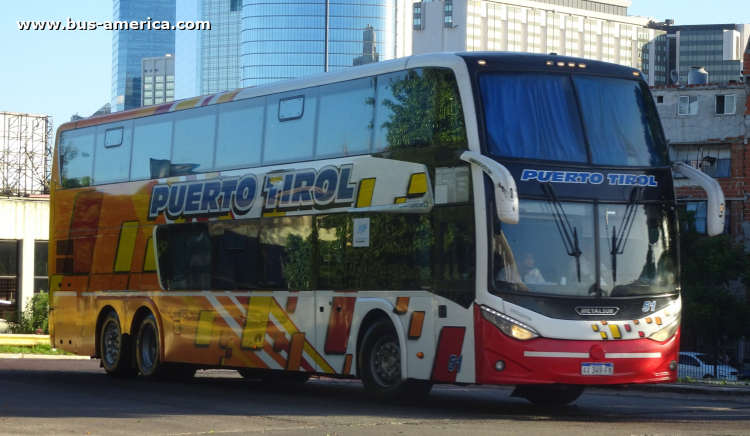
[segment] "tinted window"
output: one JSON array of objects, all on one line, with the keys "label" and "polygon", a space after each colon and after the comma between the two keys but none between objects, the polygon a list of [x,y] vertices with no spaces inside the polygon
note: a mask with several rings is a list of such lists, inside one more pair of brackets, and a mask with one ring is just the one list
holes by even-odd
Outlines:
[{"label": "tinted window", "polygon": [[[129,178],[131,145],[133,129],[133,120],[119,123],[101,125],[97,127],[96,148],[94,167],[94,185],[104,184],[127,181]],[[114,146],[108,145],[107,140],[112,145],[113,136],[121,137],[118,145]]]},{"label": "tinted window", "polygon": [[[267,112],[263,159],[263,164],[267,165],[286,162],[298,162],[312,159],[313,155],[314,139],[318,88],[304,90],[267,96]],[[278,116],[280,101],[288,98],[304,96],[304,108],[302,116],[298,118],[280,121]]]},{"label": "tinted window", "polygon": [[204,107],[174,112],[174,120],[175,124],[171,163],[171,176],[211,171],[213,167],[214,142],[218,105],[213,105]]},{"label": "tinted window", "polygon": [[72,188],[92,186],[92,175],[94,147],[96,132],[96,126],[77,130],[64,132],[61,138],[59,150],[60,158],[62,187],[66,188]]},{"label": "tinted window", "polygon": [[273,289],[307,290],[312,288],[311,274],[312,270],[312,217],[306,216],[304,217],[285,217],[265,219],[261,221],[260,241],[261,247],[261,287]]},{"label": "tinted window", "polygon": [[376,112],[374,127],[373,151],[393,150],[434,146],[454,146],[463,147],[466,143],[466,134],[462,108],[457,86],[453,72],[448,69],[431,68],[411,70],[384,75],[377,77]]},{"label": "tinted window", "polygon": [[354,218],[368,218],[359,214],[341,214],[318,217],[318,265],[316,269],[319,273],[318,289],[327,289],[373,290],[377,289],[390,290],[431,289],[433,284],[432,263],[433,240],[431,218],[427,215],[381,214],[369,216],[369,245],[355,247],[352,242]]},{"label": "tinted window", "polygon": [[140,180],[154,178],[170,177],[170,156],[172,133],[173,113],[148,117],[134,120],[134,134],[130,180]]},{"label": "tinted window", "polygon": [[243,100],[219,105],[218,135],[216,147],[215,166],[216,170],[259,166],[261,161],[261,148],[263,136],[263,126],[265,107],[265,97]]},{"label": "tinted window", "polygon": [[479,79],[486,129],[487,148],[490,154],[499,157],[521,158],[576,162],[584,162],[588,161],[574,90],[569,76],[522,74],[482,74]]},{"label": "tinted window", "polygon": [[358,80],[329,85],[322,87],[320,93],[320,105],[315,156],[319,159],[325,158],[363,154],[369,153],[372,133],[373,117],[374,79],[367,78]]},{"label": "tinted window", "polygon": [[609,78],[576,76],[574,80],[579,94],[594,164],[640,166],[662,166],[666,160],[664,155],[665,147],[658,124],[653,100],[644,85],[637,81]]},{"label": "tinted window", "polygon": [[211,286],[212,247],[205,223],[192,223],[188,224],[159,226],[156,233],[157,247],[157,255],[162,286],[166,290],[209,290]]},{"label": "tinted window", "polygon": [[234,222],[217,222],[211,223],[210,230],[213,248],[212,283],[212,288],[222,290],[249,290],[257,288],[258,280],[258,271],[257,267],[259,242],[259,220],[242,220]]}]

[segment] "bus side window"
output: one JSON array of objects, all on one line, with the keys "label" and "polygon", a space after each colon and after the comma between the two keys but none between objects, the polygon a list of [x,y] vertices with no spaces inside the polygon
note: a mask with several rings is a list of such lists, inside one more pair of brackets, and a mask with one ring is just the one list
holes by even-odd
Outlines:
[{"label": "bus side window", "polygon": [[96,126],[77,130],[64,132],[61,138],[59,155],[60,154],[61,181],[64,188],[74,188],[92,186],[92,181],[93,161]]},{"label": "bus side window", "polygon": [[214,148],[216,119],[219,105],[212,105],[204,107],[177,111],[174,114],[174,134],[171,161],[170,175],[173,176],[207,172],[213,169]]},{"label": "bus side window", "polygon": [[[289,162],[298,162],[311,160],[313,155],[318,94],[318,88],[311,88],[267,96],[267,113],[265,129],[265,136],[263,152],[263,165],[268,165]],[[293,98],[296,103],[301,96],[303,105],[300,116],[289,117],[284,119],[280,119],[280,102]]]},{"label": "bus side window", "polygon": [[370,148],[374,111],[374,78],[366,78],[322,86],[320,93],[320,104],[317,133],[315,158],[319,159],[366,154],[370,152]]},{"label": "bus side window", "polygon": [[131,145],[133,129],[133,120],[125,121],[125,122],[101,125],[97,127],[96,150],[94,162],[94,172],[93,183],[96,185],[128,181],[129,179]]},{"label": "bus side window", "polygon": [[191,223],[187,224],[178,224],[162,225],[158,227],[156,232],[157,256],[162,287],[166,290],[209,290],[211,286],[212,247],[205,223]]},{"label": "bus side window", "polygon": [[250,290],[257,289],[258,279],[259,219],[231,222],[215,221],[210,224],[210,230],[213,248],[212,287],[218,290]]},{"label": "bus side window", "polygon": [[169,167],[174,113],[168,113],[149,117],[139,118],[134,121],[134,129],[132,159],[131,166],[130,181],[147,179],[169,177],[170,173]]},{"label": "bus side window", "polygon": [[275,289],[308,290],[312,288],[312,259],[313,245],[311,216],[301,216],[297,217],[283,217],[262,219],[260,233],[260,286],[264,289]]},{"label": "bus side window", "polygon": [[219,105],[217,140],[215,155],[215,170],[222,170],[238,168],[255,167],[260,166],[261,158],[262,134],[266,101],[265,97],[242,100]]},{"label": "bus side window", "polygon": [[447,146],[455,148],[466,148],[467,140],[463,111],[455,76],[452,70],[445,68],[415,69],[377,76],[377,85],[374,129],[373,152],[388,150],[398,150],[437,146]]}]

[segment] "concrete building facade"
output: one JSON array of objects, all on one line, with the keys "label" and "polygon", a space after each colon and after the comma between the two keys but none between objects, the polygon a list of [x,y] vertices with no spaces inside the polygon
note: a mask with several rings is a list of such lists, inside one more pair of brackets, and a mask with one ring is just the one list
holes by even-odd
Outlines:
[{"label": "concrete building facade", "polygon": [[[684,162],[716,178],[723,190],[727,201],[727,232],[736,240],[744,242],[750,249],[750,141],[750,42],[744,52],[744,82],[734,82],[719,84],[672,85],[651,87],[670,147],[670,156],[673,161]],[[685,179],[678,179],[675,184],[678,198],[688,209],[696,211],[696,228],[700,231],[705,228],[705,191]]]},{"label": "concrete building facade", "polygon": [[509,51],[535,53],[552,53],[616,63],[641,69],[651,85],[666,82],[665,31],[649,27],[650,18],[627,16],[627,8],[632,2],[623,0],[581,1],[479,0],[444,0],[413,3],[413,54],[454,51]]},{"label": "concrete building facade", "polygon": [[174,100],[175,90],[175,57],[170,55],[159,57],[143,58],[142,63],[141,106],[146,106],[170,102]]}]

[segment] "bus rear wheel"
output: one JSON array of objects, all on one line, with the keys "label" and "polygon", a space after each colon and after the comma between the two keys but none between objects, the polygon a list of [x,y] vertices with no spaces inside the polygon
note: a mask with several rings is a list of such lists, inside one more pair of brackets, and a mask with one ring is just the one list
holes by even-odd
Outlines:
[{"label": "bus rear wheel", "polygon": [[100,353],[102,365],[109,376],[120,378],[135,376],[136,371],[131,362],[132,354],[131,343],[127,338],[123,336],[118,315],[111,311],[106,317],[102,325],[100,340]]},{"label": "bus rear wheel", "polygon": [[136,356],[137,368],[143,378],[148,379],[159,379],[165,374],[164,365],[161,361],[161,342],[157,323],[153,315],[148,315],[142,322],[139,327],[136,342]]},{"label": "bus rear wheel", "polygon": [[361,371],[361,378],[366,391],[374,397],[380,400],[397,400],[427,395],[432,387],[431,381],[410,379],[403,380],[401,370],[401,348],[397,333],[390,320],[384,319],[373,324],[364,335],[359,357],[359,367]]},{"label": "bus rear wheel", "polygon": [[578,399],[586,387],[577,385],[563,386],[534,386],[522,385],[516,387],[511,396],[524,398],[532,403],[536,405],[549,406],[563,406],[571,403]]}]

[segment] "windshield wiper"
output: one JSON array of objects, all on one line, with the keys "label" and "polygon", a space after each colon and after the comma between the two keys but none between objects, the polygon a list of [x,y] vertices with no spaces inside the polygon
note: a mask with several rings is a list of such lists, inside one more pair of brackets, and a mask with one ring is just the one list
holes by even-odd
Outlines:
[{"label": "windshield wiper", "polygon": [[624,253],[624,249],[634,222],[637,201],[641,199],[643,191],[643,187],[637,187],[631,190],[631,197],[626,209],[621,224],[619,236],[614,225],[611,239],[610,253],[611,261],[611,266],[613,281],[617,282],[617,256]]},{"label": "windshield wiper", "polygon": [[579,247],[577,232],[577,228],[572,226],[565,213],[561,203],[556,194],[554,189],[550,183],[541,183],[541,189],[548,198],[549,202],[552,207],[556,225],[564,244],[567,254],[576,258],[576,270],[579,283],[581,282],[581,273],[580,258],[582,253]]}]

